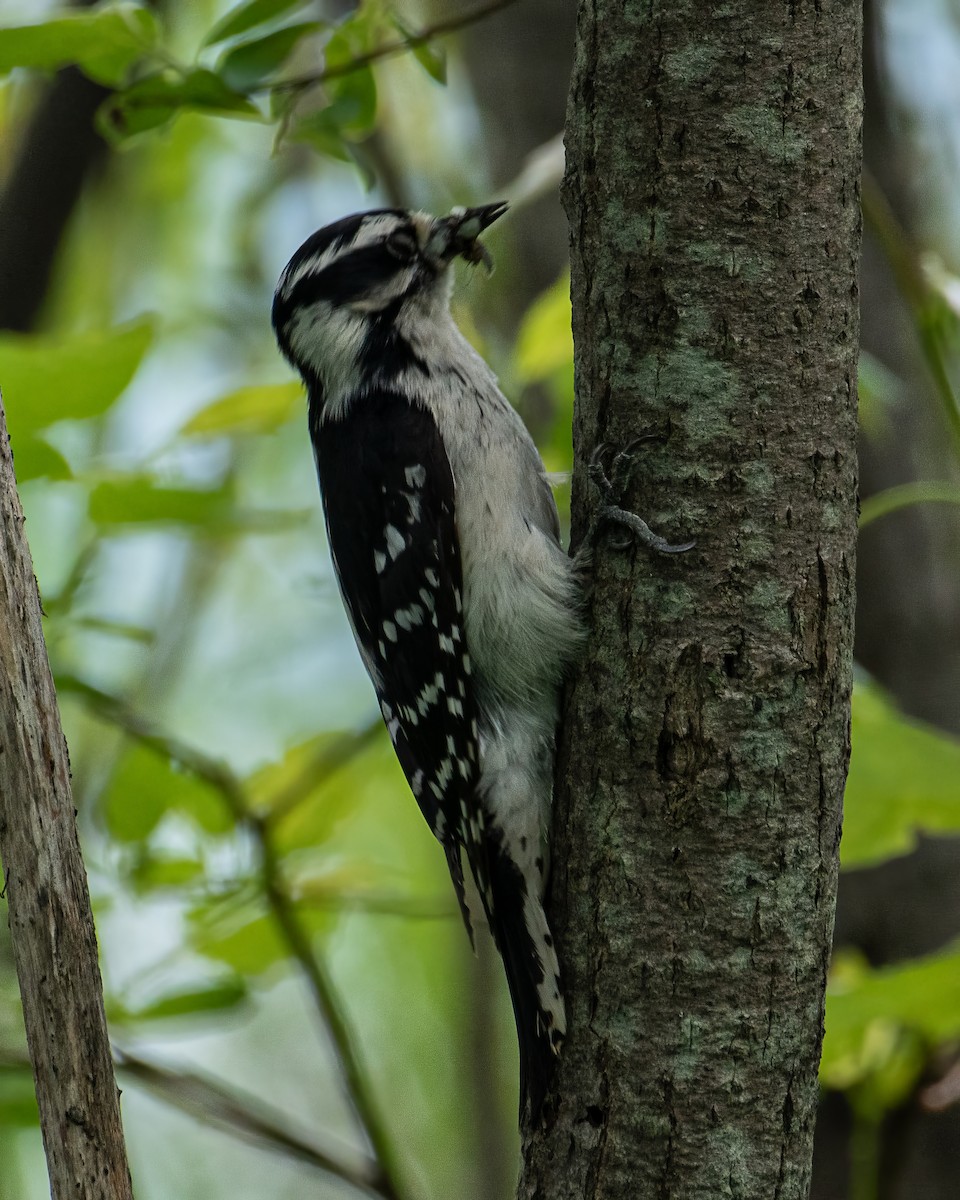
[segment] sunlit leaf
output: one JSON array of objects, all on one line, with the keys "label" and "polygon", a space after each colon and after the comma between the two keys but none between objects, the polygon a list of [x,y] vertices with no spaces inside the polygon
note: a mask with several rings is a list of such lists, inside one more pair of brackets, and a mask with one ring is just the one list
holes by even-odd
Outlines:
[{"label": "sunlit leaf", "polygon": [[213,786],[179,765],[174,757],[142,744],[132,744],[125,750],[99,802],[100,810],[108,830],[116,840],[126,842],[142,841],[148,837],[167,813],[175,811],[187,817],[207,833],[222,834],[232,828],[232,819],[221,797]]},{"label": "sunlit leaf", "polygon": [[919,832],[943,833],[960,831],[960,740],[903,717],[873,685],[858,685],[854,694],[852,718],[852,756],[845,797],[845,818],[840,860],[845,868],[867,866],[914,849]]},{"label": "sunlit leaf", "polygon": [[281,67],[300,41],[325,27],[322,22],[306,22],[284,27],[260,38],[235,46],[224,54],[217,65],[217,72],[229,87],[241,92],[251,89],[273,74]]},{"label": "sunlit leaf", "polygon": [[326,764],[338,764],[349,759],[348,755],[341,753],[341,746],[354,746],[361,740],[346,732],[327,732],[289,748],[281,759],[259,768],[245,780],[245,788],[254,807],[260,811],[269,811],[287,803],[289,797],[306,795],[324,783],[329,773]]},{"label": "sunlit leaf", "polygon": [[46,478],[52,480],[61,480],[73,478],[73,474],[67,462],[59,452],[42,438],[26,435],[15,439],[11,436],[11,447],[13,452],[16,477],[20,484],[35,478]]},{"label": "sunlit leaf", "polygon": [[[918,1038],[930,1048],[960,1035],[960,949],[954,947],[946,952],[885,968],[833,971],[828,989],[821,1076],[827,1087],[847,1088],[886,1066],[888,1059],[903,1052],[905,1039]],[[895,1063],[899,1073],[904,1063]]]},{"label": "sunlit leaf", "polygon": [[203,42],[203,46],[210,46],[240,35],[255,27],[268,23],[290,12],[304,7],[313,0],[247,0],[229,11],[209,32]]},{"label": "sunlit leaf", "polygon": [[573,344],[571,326],[570,280],[565,273],[558,281],[538,297],[525,314],[518,337],[515,353],[517,375],[523,383],[528,383],[546,379],[562,369],[572,370],[573,358]]},{"label": "sunlit leaf", "polygon": [[149,321],[140,322],[101,332],[61,336],[0,333],[0,383],[15,447],[17,439],[61,420],[89,418],[103,414],[127,387],[151,343],[154,329]]},{"label": "sunlit leaf", "polygon": [[180,430],[180,435],[188,437],[209,437],[240,433],[261,435],[275,430],[293,417],[303,406],[303,389],[300,383],[291,381],[283,384],[251,386],[239,389],[210,403],[190,418]]},{"label": "sunlit leaf", "polygon": [[41,22],[4,28],[0,32],[0,75],[18,67],[52,70],[71,64],[77,65],[91,78],[108,85],[119,84],[132,64],[146,55],[157,45],[158,29],[156,17],[149,9],[130,3],[120,3],[102,8],[54,12]]},{"label": "sunlit leaf", "polygon": [[212,1013],[219,1013],[238,1006],[248,998],[249,992],[244,980],[238,975],[232,975],[224,979],[212,981],[199,987],[174,991],[141,1007],[131,1008],[126,1006],[113,1008],[109,1015],[111,1020],[126,1023],[147,1022]]},{"label": "sunlit leaf", "polygon": [[[319,778],[317,786],[307,792],[303,802],[284,810],[284,817],[274,826],[278,847],[286,854],[303,849],[311,850],[324,846],[353,814],[360,812],[364,804],[372,798],[379,802],[384,797],[396,796],[399,803],[410,803],[409,789],[384,730],[378,725],[367,743],[361,743],[361,752],[350,757],[334,772]],[[305,761],[310,749],[306,746],[292,752],[293,757],[302,752]],[[295,761],[285,760],[285,766],[296,769]],[[283,791],[281,787],[276,794],[282,799]],[[256,784],[262,786],[264,775]]]},{"label": "sunlit leaf", "polygon": [[257,118],[261,116],[260,110],[244,96],[237,94],[217,73],[198,68],[184,73],[168,69],[144,77],[128,88],[109,97],[98,113],[97,120],[99,130],[112,141],[118,141],[169,123],[182,109]]}]

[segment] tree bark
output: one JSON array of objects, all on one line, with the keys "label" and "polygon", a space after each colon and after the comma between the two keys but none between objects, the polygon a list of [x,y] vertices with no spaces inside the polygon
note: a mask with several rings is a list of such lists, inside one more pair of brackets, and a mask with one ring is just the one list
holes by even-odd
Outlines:
[{"label": "tree bark", "polygon": [[53,1200],[130,1200],[132,1192],[105,1018],[93,920],[75,821],[68,758],[42,633],[40,603],[23,525],[3,411],[0,402],[0,846],[14,955],[18,974]]},{"label": "tree bark", "polygon": [[696,536],[696,549],[676,557],[619,551],[601,535],[594,556],[587,654],[570,691],[560,745],[554,849],[553,908],[570,1009],[570,1033],[542,1128],[526,1131],[522,1197],[795,1200],[808,1195],[825,985],[835,901],[841,801],[848,758],[856,498],[856,386],[861,98],[860,5],[853,0],[739,0],[707,8],[690,0],[625,5],[615,0],[582,0],[568,118],[565,202],[571,227],[576,378],[574,534],[581,538],[597,502],[583,470],[595,446],[651,433],[624,501],[673,542]]}]

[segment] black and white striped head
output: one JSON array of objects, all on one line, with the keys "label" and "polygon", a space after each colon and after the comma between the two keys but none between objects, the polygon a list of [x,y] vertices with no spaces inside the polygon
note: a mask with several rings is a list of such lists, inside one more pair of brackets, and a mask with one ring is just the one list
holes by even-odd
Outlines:
[{"label": "black and white striped head", "polygon": [[311,385],[328,395],[347,389],[368,370],[381,369],[399,336],[421,342],[447,316],[451,281],[449,267],[456,258],[489,263],[488,253],[479,241],[479,234],[508,209],[504,202],[481,207],[455,210],[447,217],[436,218],[424,213],[390,209],[375,210],[350,216],[318,230],[299,247],[281,274],[274,297],[272,316],[274,329],[282,352]]}]

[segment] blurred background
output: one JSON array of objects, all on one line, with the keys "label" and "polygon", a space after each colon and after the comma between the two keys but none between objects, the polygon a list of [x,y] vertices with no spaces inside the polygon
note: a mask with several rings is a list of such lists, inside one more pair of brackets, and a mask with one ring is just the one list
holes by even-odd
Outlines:
[{"label": "blurred background", "polygon": [[[331,577],[300,389],[276,351],[268,320],[274,282],[291,253],[314,228],[362,207],[413,206],[435,211],[505,197],[515,211],[486,238],[498,265],[493,277],[464,267],[455,287],[456,316],[516,402],[553,470],[569,469],[572,374],[565,225],[557,194],[562,124],[574,41],[574,6],[539,0],[510,3],[169,0],[60,8],[40,0],[0,0],[0,379],[66,726],[138,1200],[349,1195],[361,1184],[407,1196],[501,1200],[512,1193],[517,1158],[515,1033],[501,972],[488,944],[470,955],[442,858],[394,762]],[[862,524],[854,742],[815,1169],[815,1200],[954,1197],[960,1170],[960,414],[956,391],[960,326],[960,4],[954,0],[878,0],[867,5],[862,378]],[[6,922],[0,929],[0,1200],[38,1200],[48,1194]]]}]

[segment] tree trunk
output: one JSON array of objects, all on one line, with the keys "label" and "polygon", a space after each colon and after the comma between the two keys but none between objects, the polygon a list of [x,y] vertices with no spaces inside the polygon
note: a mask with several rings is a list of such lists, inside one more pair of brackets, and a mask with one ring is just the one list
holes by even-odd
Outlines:
[{"label": "tree trunk", "polygon": [[573,240],[573,297],[577,371],[575,538],[597,503],[583,470],[595,445],[658,433],[637,451],[637,474],[623,501],[674,542],[697,537],[696,549],[675,557],[619,550],[601,534],[594,557],[589,648],[569,696],[559,758],[552,897],[572,1025],[542,1129],[526,1132],[521,1197],[794,1200],[808,1195],[825,982],[835,901],[841,800],[848,758],[856,495],[856,385],[861,97],[859,5],[852,0],[734,0],[718,8],[681,0],[633,4],[583,0],[569,110],[566,204]]},{"label": "tree trunk", "polygon": [[0,402],[0,846],[9,919],[53,1200],[130,1200],[132,1193],[104,1012],[95,934],[86,879],[78,842],[67,752],[42,634],[40,603],[23,525],[3,411]]}]

